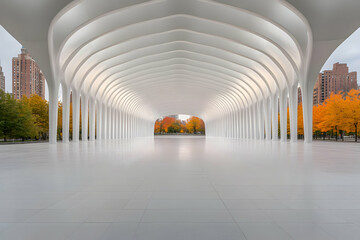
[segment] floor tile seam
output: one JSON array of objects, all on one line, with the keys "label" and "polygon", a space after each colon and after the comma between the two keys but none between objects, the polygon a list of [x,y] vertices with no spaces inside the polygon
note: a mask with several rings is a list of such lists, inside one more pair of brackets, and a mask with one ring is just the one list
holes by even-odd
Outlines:
[{"label": "floor tile seam", "polygon": [[115,224],[117,223],[112,222],[114,223],[109,223],[108,225],[99,238],[99,240],[103,240],[105,236],[105,235],[111,227]]},{"label": "floor tile seam", "polygon": [[[15,210],[34,210],[36,211],[23,219],[19,221],[10,222],[13,223],[20,223],[25,222],[29,219],[43,210],[44,209],[23,209],[15,208]],[[2,223],[8,223],[6,222],[2,222],[0,221]]]},{"label": "floor tile seam", "polygon": [[231,217],[233,221],[234,225],[235,223],[237,227],[240,231],[244,237],[245,240],[247,240],[248,239],[245,234],[244,232],[236,221],[235,217],[233,215],[228,208],[221,196],[217,190],[215,186],[211,180],[210,178],[209,180],[209,176],[207,173],[207,179],[214,190],[218,196],[220,201],[221,201],[225,208],[227,212]]},{"label": "floor tile seam", "polygon": [[[310,224],[317,226],[315,227],[320,227],[318,223],[314,222],[281,222],[283,224],[305,224],[312,223]],[[282,226],[281,226],[280,222],[277,222],[275,221],[274,223],[287,234],[290,238],[295,240],[292,236],[290,232],[289,232]],[[330,236],[330,237],[332,238],[328,240],[335,240],[335,239],[331,237],[331,234],[330,234],[321,228],[321,229],[325,234]]]},{"label": "floor tile seam", "polygon": [[[100,208],[91,208],[91,214],[90,212],[86,218],[85,216],[85,219],[83,221],[84,223],[89,221],[93,215],[94,214],[98,211],[103,211],[105,210],[111,212],[109,211],[113,211],[115,210]],[[126,203],[124,203],[123,207],[119,208],[122,210],[126,210],[124,208],[128,203],[130,200],[131,199],[126,199]],[[70,210],[72,209],[68,209],[66,210]],[[81,207],[80,209],[82,209]]]},{"label": "floor tile seam", "polygon": [[150,198],[149,198],[145,207],[146,208],[144,208],[139,221],[138,221],[133,235],[133,239],[135,239],[136,235],[140,228],[140,226],[145,215],[145,213],[147,210],[150,203],[151,198],[152,199],[153,192],[152,190],[151,194]]},{"label": "floor tile seam", "polygon": [[77,227],[74,228],[66,239],[65,237],[62,239],[66,240],[70,239],[75,232],[81,228],[82,225],[83,227],[84,222],[79,222]]}]

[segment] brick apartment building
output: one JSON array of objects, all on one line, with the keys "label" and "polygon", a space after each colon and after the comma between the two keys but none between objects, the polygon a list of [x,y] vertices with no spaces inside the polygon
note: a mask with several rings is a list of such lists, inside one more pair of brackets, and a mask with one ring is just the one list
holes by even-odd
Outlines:
[{"label": "brick apartment building", "polygon": [[4,91],[5,91],[5,78],[4,74],[2,70],[2,68],[0,65],[0,89]]},{"label": "brick apartment building", "polygon": [[21,99],[25,95],[28,97],[33,94],[37,94],[44,99],[45,97],[45,78],[43,74],[39,68],[37,64],[24,47],[23,47],[20,54],[12,59],[12,89],[13,95],[15,99]]},{"label": "brick apartment building", "polygon": [[[331,93],[347,92],[353,89],[358,89],[357,78],[357,72],[350,72],[346,64],[335,63],[332,70],[326,70],[318,75],[317,81],[314,87],[313,96],[313,104],[315,105],[322,104],[326,99],[330,97]],[[301,103],[302,101],[301,91],[299,87],[298,92],[298,102]]]}]

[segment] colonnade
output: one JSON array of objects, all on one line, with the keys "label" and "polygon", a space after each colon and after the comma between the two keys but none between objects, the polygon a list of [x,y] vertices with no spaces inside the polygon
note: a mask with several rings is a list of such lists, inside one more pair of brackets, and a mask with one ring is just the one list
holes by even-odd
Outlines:
[{"label": "colonnade", "polygon": [[[290,126],[290,138],[291,142],[296,142],[298,134],[298,87],[296,85],[289,89],[286,89],[279,93],[268,97],[263,100],[255,102],[244,108],[239,107],[232,111],[225,107],[219,116],[206,122],[206,132],[207,136],[218,137],[224,137],[246,139],[272,140],[275,141],[280,140],[284,142],[288,140],[288,132],[287,123],[289,120]],[[302,90],[303,94],[302,93],[304,124],[304,132],[305,142],[311,142],[312,138],[312,103],[312,94]],[[289,106],[289,117],[287,110]]]},{"label": "colonnade", "polygon": [[[154,122],[149,120],[148,118],[135,115],[132,111],[124,106],[120,105],[116,107],[109,105],[86,95],[73,90],[72,91],[64,85],[62,88],[62,97],[63,101],[62,108],[62,141],[66,143],[70,140],[69,132],[70,128],[70,104],[72,104],[72,141],[77,143],[80,139],[83,141],[91,141],[105,139],[125,139],[137,137],[153,136]],[[50,142],[56,142],[56,139],[50,139]],[[81,127],[81,138],[80,135],[80,125]],[[54,124],[53,128],[58,124]],[[81,117],[81,124],[80,121],[80,115]]]},{"label": "colonnade", "polygon": [[[297,141],[298,94],[297,87],[294,87],[289,90],[285,90],[280,93],[254,103],[244,108],[240,105],[230,109],[222,108],[223,112],[214,119],[204,119],[206,124],[206,135],[213,137],[242,138],[240,139],[279,140],[286,141],[288,136],[287,121],[290,121],[290,138],[293,143]],[[69,142],[70,114],[70,104],[72,104],[72,128],[73,132],[72,137],[73,142],[84,141],[90,140],[91,141],[105,139],[122,139],[138,137],[146,137],[153,136],[154,130],[154,119],[136,115],[124,106],[120,105],[115,107],[73,90],[71,90],[65,84],[62,88],[63,109],[62,126],[62,138],[63,142]],[[312,123],[312,105],[306,108],[308,102],[313,102],[306,98],[312,97],[304,91],[303,98],[304,105],[303,109],[304,113],[304,129],[309,128],[309,123]],[[58,99],[50,97],[50,109],[54,107],[51,103]],[[309,136],[305,130],[305,135],[311,142],[312,135]],[[50,127],[50,131],[56,131],[55,127],[57,124]],[[55,115],[56,111],[52,110],[49,115]],[[80,136],[80,114],[81,116],[81,139]],[[56,139],[50,139],[50,142],[56,142]],[[289,107],[289,120],[288,118],[287,107]],[[280,124],[280,135],[278,127]],[[56,116],[50,117],[53,120]]]}]

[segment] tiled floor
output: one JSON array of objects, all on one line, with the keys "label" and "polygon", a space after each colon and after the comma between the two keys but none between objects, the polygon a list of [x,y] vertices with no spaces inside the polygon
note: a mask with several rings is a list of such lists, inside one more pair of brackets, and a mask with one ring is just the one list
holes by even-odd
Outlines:
[{"label": "tiled floor", "polygon": [[317,142],[310,144],[211,139],[196,137],[160,137],[153,139],[144,139],[49,145],[43,144],[10,145],[0,146],[0,240],[125,240],[129,239],[144,240],[242,240],[323,240],[360,240],[360,144]]}]

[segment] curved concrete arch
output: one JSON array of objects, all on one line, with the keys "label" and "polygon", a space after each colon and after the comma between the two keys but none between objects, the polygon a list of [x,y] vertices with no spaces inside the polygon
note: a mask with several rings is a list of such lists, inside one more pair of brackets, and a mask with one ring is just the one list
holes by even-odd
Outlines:
[{"label": "curved concrete arch", "polygon": [[[169,32],[176,36],[171,37],[171,39],[167,40],[170,42],[172,39],[173,41],[178,40],[189,41],[190,39],[187,39],[190,37],[184,37],[184,35],[186,35],[190,34],[188,31],[185,31],[181,30],[180,34],[174,34],[174,32]],[[200,45],[208,45],[205,43],[209,42],[209,38],[213,38],[215,36],[207,35],[206,37],[207,41],[201,41]],[[269,62],[267,64],[265,63],[261,64],[268,69],[276,70],[276,66],[275,69],[274,68],[274,66],[269,66]],[[256,58],[256,61],[260,62],[264,60],[264,58],[269,57],[269,56],[264,55]],[[256,56],[259,54],[263,54],[265,53],[252,54],[246,54],[243,50],[239,53],[243,56],[249,55]],[[199,43],[199,39],[194,39],[194,34],[192,31],[191,34],[191,41]],[[148,41],[150,40],[146,39],[137,38],[136,40],[132,40],[131,43],[135,41],[139,40],[142,42],[150,42]],[[280,70],[281,74],[285,75],[284,71],[282,68],[278,70]],[[234,49],[239,50],[239,45],[235,45]],[[233,42],[228,41],[225,46],[227,46]],[[92,68],[90,68],[85,76],[94,68],[93,66]],[[163,38],[167,39],[170,37],[166,36],[163,36]],[[222,37],[221,41],[226,41],[226,39]],[[102,62],[97,62],[96,65],[100,64]],[[217,44],[212,44],[213,48]],[[277,65],[278,66],[280,64],[276,63],[275,66]],[[256,50],[254,49],[250,49],[254,51]],[[231,49],[227,50],[230,51],[230,50]],[[118,46],[121,47],[123,46]],[[244,47],[246,46],[241,46]]]},{"label": "curved concrete arch", "polygon": [[[279,86],[279,85],[273,73],[268,71],[269,69],[266,68],[261,64],[257,62],[244,57],[238,56],[240,57],[234,57],[234,59],[238,59],[234,63],[250,69],[256,73],[263,81],[266,86],[267,89],[270,93],[271,89],[271,88],[269,84],[271,84]],[[176,45],[180,45],[180,47],[174,48],[170,47],[169,51],[165,52],[162,51],[152,50],[159,54],[161,53],[165,54],[169,52],[182,51],[188,51],[191,53],[197,53],[201,55],[200,51],[196,51],[196,50],[189,51],[189,48],[193,47],[194,49],[193,43],[181,42],[173,42],[171,43],[166,43],[166,45],[174,44],[176,43]],[[220,52],[216,52],[218,53],[210,55],[213,57],[217,56],[216,57],[220,56]],[[230,57],[226,57],[225,61],[230,61]],[[133,59],[127,60],[121,62],[128,62],[135,59],[131,58]],[[147,55],[142,57],[142,58],[146,57],[150,57],[151,56]],[[269,79],[269,83],[264,79]],[[82,82],[85,81],[83,77]],[[161,45],[156,45],[159,46],[163,46]],[[151,55],[152,56],[154,56],[154,54]],[[200,46],[196,46],[199,47],[200,49]],[[88,70],[87,75],[89,72]],[[184,47],[181,46],[184,45]],[[110,64],[113,65],[113,63]],[[137,59],[139,58],[134,58]],[[253,65],[255,64],[256,66]],[[259,70],[256,69],[258,68]]]},{"label": "curved concrete arch", "polygon": [[[244,89],[244,86],[238,84],[238,83],[236,84],[235,81],[232,82],[242,89],[249,95],[250,99],[252,99],[253,102],[255,100],[248,90],[247,91],[245,87]],[[206,77],[211,78],[212,78],[214,77],[210,74],[209,73],[214,73],[214,71],[210,71],[208,70],[205,72],[209,75]],[[254,97],[256,95],[254,89],[251,88],[251,86],[246,86],[254,93]],[[157,72],[160,73],[163,71],[161,69],[157,69]],[[217,81],[221,81],[221,78],[218,78]],[[194,69],[193,65],[192,67],[191,65],[190,69]],[[146,77],[146,74],[143,74],[139,73],[143,76],[142,77],[145,75]],[[140,78],[136,78],[137,82],[139,79]],[[193,74],[196,74],[196,72],[195,70]]]},{"label": "curved concrete arch", "polygon": [[[256,22],[252,27],[252,29],[257,28],[263,28],[261,29],[257,29],[258,32],[264,32],[272,38],[277,38],[280,44],[287,47],[291,45],[291,41],[285,42],[286,37],[292,38],[289,34],[284,34],[282,38],[277,37],[283,34],[280,32],[276,32],[276,30],[283,29],[274,27],[271,23],[263,19],[262,15],[255,15],[248,11],[240,9],[236,9],[236,12],[232,14],[228,11],[234,9],[230,8],[224,8],[225,5],[219,5],[219,3],[216,7],[217,11],[220,8],[228,14],[224,15],[216,15],[212,17],[220,21],[226,22],[227,15],[238,17],[233,22],[237,23],[237,25],[247,23],[246,18],[251,18],[251,22]],[[187,5],[182,4],[182,6],[187,6],[185,10],[185,7],[181,12],[181,7],[177,6],[178,11],[170,11],[170,15],[180,14],[187,15],[204,15],[204,13],[211,13],[212,8],[209,5],[213,5],[214,3],[207,2],[205,5],[204,2],[188,1]],[[112,25],[108,23],[118,20],[124,23],[123,19],[114,19],[113,16],[117,13],[124,15],[136,14],[135,9],[124,11],[121,9],[117,11],[112,11],[101,16],[95,17],[91,22],[87,23],[83,23],[82,28],[90,27],[91,23],[95,23],[100,21],[107,17],[110,18],[107,22],[102,22],[102,31],[106,31],[107,26]],[[147,6],[141,5],[142,8],[147,7],[146,11],[152,11],[149,8],[153,7],[158,9],[162,7],[158,5],[175,5],[174,2],[166,1],[167,2],[156,2],[158,3],[147,4]],[[201,5],[202,12],[197,10],[195,13],[191,13],[197,8],[200,8],[200,6],[195,6],[191,7],[192,3],[194,5]],[[166,11],[158,11],[157,10],[158,14],[162,14],[166,15]],[[80,29],[74,30],[73,33],[79,32],[81,28]],[[288,52],[291,54],[291,50],[292,49],[288,48]],[[205,11],[206,7],[210,7],[207,11]],[[260,19],[264,21],[258,22],[256,21]],[[295,39],[292,39],[294,44],[296,43]],[[170,6],[167,6],[166,10],[170,8]],[[141,21],[141,19],[136,19],[136,21]],[[145,19],[148,18],[142,15]],[[243,17],[243,20],[238,18]],[[270,23],[270,26],[265,25]],[[130,19],[131,22],[135,20]],[[131,10],[135,10],[133,13]],[[127,16],[125,19],[129,19]],[[88,31],[85,28],[84,31]],[[67,35],[71,37],[71,34]],[[154,18],[156,16],[151,16]]]},{"label": "curved concrete arch", "polygon": [[[145,86],[142,88],[138,90],[142,90],[146,91],[149,87],[147,86]],[[124,93],[120,93],[117,95],[125,97],[125,94]],[[156,84],[163,84],[163,82],[159,81],[161,82],[157,82]],[[157,87],[156,85],[152,85],[151,87]],[[212,87],[212,88],[214,91],[214,93],[216,88]],[[202,85],[198,83],[197,85],[196,83],[196,86]],[[191,81],[191,83],[195,85],[193,81],[192,83]],[[128,90],[123,90],[126,91]],[[208,88],[207,86],[206,88]]]},{"label": "curved concrete arch", "polygon": [[[255,85],[259,90],[264,97],[264,94],[261,87],[257,82],[253,80],[253,78],[248,75],[243,73],[239,73],[241,77],[255,83]],[[190,59],[185,58],[187,59],[184,60],[198,63],[202,63],[204,65],[205,62],[203,61],[197,61]],[[177,58],[173,57],[175,58],[171,58],[174,62],[177,59],[181,60],[183,58]],[[244,83],[251,87],[245,80]],[[142,65],[136,64],[134,64],[138,67]],[[112,74],[112,76],[113,76],[119,72],[115,72],[117,73]],[[253,88],[254,94],[256,94],[256,92]],[[101,83],[105,83],[105,81],[101,81]],[[155,63],[155,61],[152,61],[152,63]],[[161,60],[159,62],[163,61],[165,60]],[[137,71],[140,72],[141,74],[141,71]],[[116,81],[116,78],[115,80],[112,81]],[[100,84],[99,88],[101,86]],[[210,64],[212,63],[207,63]],[[108,79],[110,78],[105,78]],[[99,89],[98,87],[97,89]]]},{"label": "curved concrete arch", "polygon": [[[216,85],[217,87],[224,88],[231,91],[228,93],[234,93],[233,97],[238,98],[236,97],[237,95],[239,100],[240,98],[242,102],[242,107],[245,107],[244,99],[247,101],[246,97],[244,96],[242,92],[237,89],[236,87],[232,86],[221,86],[220,84],[216,84],[216,80],[211,80],[212,85]],[[175,74],[173,75],[166,75],[166,77],[159,77],[148,79],[147,77],[146,81],[151,83],[157,81],[162,81],[165,79],[166,80],[170,78],[175,78],[172,76],[179,76],[180,74]],[[190,72],[188,76],[183,79],[190,79],[195,81],[202,82],[202,84],[207,85],[207,84],[208,83],[204,82],[204,78],[200,78],[196,76],[197,75]],[[140,86],[144,86],[143,82],[138,82],[142,85]],[[183,74],[180,75],[182,76],[186,76]]]}]

